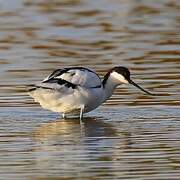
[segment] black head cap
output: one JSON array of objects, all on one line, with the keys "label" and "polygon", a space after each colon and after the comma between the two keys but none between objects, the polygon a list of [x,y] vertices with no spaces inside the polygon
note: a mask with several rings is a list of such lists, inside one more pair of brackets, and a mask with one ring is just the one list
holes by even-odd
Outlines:
[{"label": "black head cap", "polygon": [[122,66],[118,66],[113,68],[112,67],[111,72],[118,72],[116,73],[121,74],[128,82],[130,79],[130,70],[129,72],[128,68]]}]

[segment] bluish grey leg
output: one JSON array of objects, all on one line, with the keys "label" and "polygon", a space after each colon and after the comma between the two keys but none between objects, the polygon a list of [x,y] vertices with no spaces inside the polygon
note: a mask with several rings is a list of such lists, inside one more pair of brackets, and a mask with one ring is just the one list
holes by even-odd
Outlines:
[{"label": "bluish grey leg", "polygon": [[81,107],[80,112],[80,123],[82,124],[83,115],[84,107]]},{"label": "bluish grey leg", "polygon": [[62,115],[63,119],[66,119],[66,116],[64,112]]}]

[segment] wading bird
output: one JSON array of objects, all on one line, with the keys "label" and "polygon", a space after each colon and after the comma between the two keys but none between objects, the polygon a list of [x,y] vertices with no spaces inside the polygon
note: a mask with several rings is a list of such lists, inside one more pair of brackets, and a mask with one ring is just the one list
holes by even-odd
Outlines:
[{"label": "wading bird", "polygon": [[62,113],[63,119],[67,115],[71,114],[72,115],[79,115],[81,121],[83,114],[92,111],[108,99],[109,99],[116,87],[122,84],[131,84],[138,88],[147,94],[155,95],[145,90],[130,79],[130,71],[125,67],[119,66],[113,68],[109,70],[102,81],[98,75],[93,71],[89,69],[82,67],[75,67],[60,69],[56,70],[41,82],[30,86],[32,87],[28,90],[31,97],[35,99],[36,102],[39,102],[42,107],[49,110]]}]

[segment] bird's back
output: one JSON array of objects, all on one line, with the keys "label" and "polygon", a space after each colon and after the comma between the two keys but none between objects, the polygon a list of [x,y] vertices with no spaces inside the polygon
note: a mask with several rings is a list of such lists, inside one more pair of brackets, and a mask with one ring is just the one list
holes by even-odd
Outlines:
[{"label": "bird's back", "polygon": [[101,86],[101,80],[97,74],[89,69],[81,67],[70,67],[72,68],[67,68],[55,70],[53,73],[42,81],[44,83],[48,83],[55,82],[55,80],[59,80],[61,79],[73,84],[76,86],[81,86],[87,88],[91,88],[99,86]]}]

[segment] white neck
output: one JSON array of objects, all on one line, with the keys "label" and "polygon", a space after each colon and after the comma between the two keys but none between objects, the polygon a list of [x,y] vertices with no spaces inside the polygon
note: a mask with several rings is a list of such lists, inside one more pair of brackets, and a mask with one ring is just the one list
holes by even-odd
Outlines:
[{"label": "white neck", "polygon": [[111,97],[111,96],[118,85],[124,84],[128,84],[128,82],[124,77],[124,76],[114,71],[115,72],[110,72],[106,74],[103,81],[104,89],[104,96],[103,101],[104,99],[103,103],[104,102],[110,97]]},{"label": "white neck", "polygon": [[104,101],[102,102],[104,102],[111,97],[114,91],[118,85],[123,84],[121,82],[117,80],[114,76],[110,75],[106,81],[104,85]]}]

